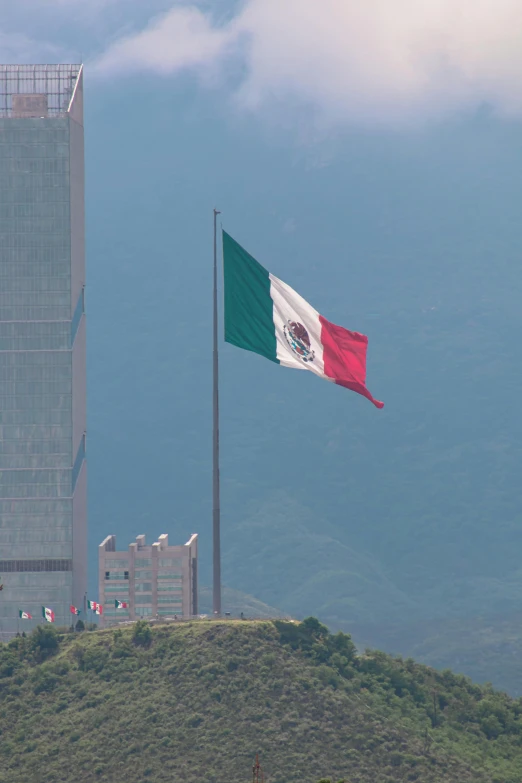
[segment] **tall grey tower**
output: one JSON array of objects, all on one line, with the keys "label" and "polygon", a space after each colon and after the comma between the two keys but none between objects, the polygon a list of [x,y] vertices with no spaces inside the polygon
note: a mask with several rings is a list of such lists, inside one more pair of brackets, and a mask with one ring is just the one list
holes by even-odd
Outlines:
[{"label": "tall grey tower", "polygon": [[[42,620],[42,605],[53,609],[58,625],[71,623],[70,604],[83,609],[87,575],[86,416],[86,342],[84,304],[85,266],[84,235],[84,151],[82,66],[78,65],[0,65],[0,578],[4,586],[0,596],[0,638],[4,640],[20,629],[28,631]],[[19,620],[19,610],[30,613],[34,620]]]}]

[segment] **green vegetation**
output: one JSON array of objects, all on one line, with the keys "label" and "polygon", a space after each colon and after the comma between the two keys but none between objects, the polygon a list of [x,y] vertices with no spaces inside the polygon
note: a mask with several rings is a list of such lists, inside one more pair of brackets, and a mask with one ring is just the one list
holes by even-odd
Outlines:
[{"label": "green vegetation", "polygon": [[455,619],[425,621],[401,626],[384,624],[379,628],[352,624],[353,637],[361,649],[367,646],[382,647],[388,651],[410,657],[440,669],[450,668],[466,674],[479,683],[490,682],[495,686],[517,697],[522,695],[522,615],[521,611],[509,614]]},{"label": "green vegetation", "polygon": [[371,651],[359,656],[349,635],[331,633],[313,617],[299,623],[280,621],[207,621],[152,626],[143,621],[122,629],[59,635],[53,627],[40,627],[29,637],[18,637],[0,649],[0,783],[40,783],[64,781],[135,783],[178,781],[185,783],[241,783],[249,781],[252,760],[257,751],[270,783],[327,780],[351,783],[393,783],[400,780],[427,783],[518,783],[522,778],[522,702],[447,671],[440,673],[414,662]]}]

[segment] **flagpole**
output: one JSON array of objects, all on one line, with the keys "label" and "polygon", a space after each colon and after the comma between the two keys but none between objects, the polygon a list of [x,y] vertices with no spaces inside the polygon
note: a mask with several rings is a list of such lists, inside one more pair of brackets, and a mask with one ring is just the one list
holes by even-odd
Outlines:
[{"label": "flagpole", "polygon": [[217,616],[221,615],[221,562],[220,539],[220,483],[219,460],[219,392],[218,381],[219,377],[218,346],[218,305],[217,282],[217,216],[221,213],[215,208],[213,212],[214,220],[214,252],[213,275],[213,613]]}]

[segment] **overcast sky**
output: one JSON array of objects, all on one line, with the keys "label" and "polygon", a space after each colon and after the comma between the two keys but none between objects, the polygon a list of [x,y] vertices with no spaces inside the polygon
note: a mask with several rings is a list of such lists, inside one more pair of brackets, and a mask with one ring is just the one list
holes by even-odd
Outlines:
[{"label": "overcast sky", "polygon": [[470,113],[485,105],[502,117],[522,116],[522,6],[519,0],[347,0],[231,0],[211,3],[158,0],[29,0],[0,0],[0,60],[15,62],[82,58],[100,78],[124,77],[138,71],[154,71],[168,79],[187,71],[197,73],[203,90],[222,90],[238,110],[267,113],[287,119],[304,107],[312,109],[323,123],[335,125],[360,124],[397,125],[438,120],[454,113]]}]

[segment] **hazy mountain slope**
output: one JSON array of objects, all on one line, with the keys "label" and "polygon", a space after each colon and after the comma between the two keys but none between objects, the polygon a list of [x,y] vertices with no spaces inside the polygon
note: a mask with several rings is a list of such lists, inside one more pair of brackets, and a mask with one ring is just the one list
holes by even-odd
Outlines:
[{"label": "hazy mountain slope", "polygon": [[520,388],[522,184],[514,175],[522,144],[518,127],[483,116],[428,132],[355,134],[301,146],[283,130],[276,133],[211,101],[197,99],[189,81],[167,91],[164,82],[142,78],[100,90],[87,84],[88,310],[90,551],[109,533],[116,533],[123,547],[139,532],[155,538],[163,529],[180,541],[194,531],[201,533],[201,580],[210,584],[211,510],[211,209],[220,206],[225,227],[273,272],[294,286],[330,319],[369,334],[368,386],[387,406],[380,412],[355,395],[224,345],[221,353],[223,558],[227,584],[295,615],[317,611],[333,621],[367,617],[379,625],[521,610],[522,423],[517,405]]},{"label": "hazy mountain slope", "polygon": [[522,614],[518,612],[510,614],[451,619],[419,621],[411,624],[383,624],[379,626],[350,624],[349,628],[360,647],[374,646],[377,637],[390,650],[397,654],[410,655],[423,662],[441,669],[448,668],[465,673],[480,683],[490,682],[517,697],[522,696],[522,671],[520,665],[522,654]]},{"label": "hazy mountain slope", "polygon": [[[233,618],[239,618],[242,612],[246,619],[251,618],[257,619],[266,618],[272,619],[277,618],[288,618],[288,614],[274,607],[268,605],[251,595],[246,594],[228,587],[222,587],[222,613],[229,612]],[[205,586],[200,586],[199,591],[199,613],[212,616],[213,612],[213,602],[212,589]]]},{"label": "hazy mountain slope", "polygon": [[301,501],[293,500],[281,492],[273,500],[263,502],[258,509],[239,521],[225,538],[226,544],[224,563],[227,582],[237,587],[242,586],[268,603],[277,604],[277,600],[286,611],[303,617],[306,609],[330,623],[337,623],[342,620],[370,622],[384,616],[400,617],[415,608],[415,601],[397,589],[379,566],[375,558],[359,553],[343,543],[334,526],[324,518],[313,513]]}]

